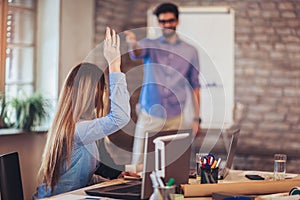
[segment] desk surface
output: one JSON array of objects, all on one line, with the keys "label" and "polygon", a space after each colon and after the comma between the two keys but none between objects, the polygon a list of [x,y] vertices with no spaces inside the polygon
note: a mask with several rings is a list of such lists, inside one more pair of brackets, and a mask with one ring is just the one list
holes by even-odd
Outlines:
[{"label": "desk surface", "polygon": [[[122,179],[116,179],[110,181],[97,184],[83,188],[66,193],[47,198],[44,198],[44,200],[74,200],[79,200],[84,199],[84,195],[86,195],[84,191],[88,189],[103,187],[116,184],[121,183],[126,181]],[[245,177],[245,174],[257,174],[262,176],[266,178],[267,179],[271,179],[273,175],[274,174],[270,172],[254,171],[249,171],[231,170],[228,175],[224,180],[219,180],[219,183],[227,183],[248,182],[253,182]],[[187,198],[186,196],[185,200],[209,200],[212,198],[210,197],[201,197]],[[287,174],[287,177],[292,178],[293,178],[298,175],[292,174]],[[195,184],[199,184],[193,179],[191,180],[190,181],[191,185]],[[107,198],[102,198],[105,199]]]}]

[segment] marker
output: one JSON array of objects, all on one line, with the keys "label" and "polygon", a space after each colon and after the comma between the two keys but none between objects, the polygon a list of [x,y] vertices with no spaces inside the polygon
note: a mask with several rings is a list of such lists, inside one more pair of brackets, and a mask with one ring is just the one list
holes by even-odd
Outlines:
[{"label": "marker", "polygon": [[173,185],[175,181],[174,178],[170,178],[166,186],[172,186]]}]

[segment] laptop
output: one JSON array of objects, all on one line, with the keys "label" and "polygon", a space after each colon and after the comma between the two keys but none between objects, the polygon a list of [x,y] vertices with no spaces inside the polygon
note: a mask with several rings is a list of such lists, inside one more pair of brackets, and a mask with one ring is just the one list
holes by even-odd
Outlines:
[{"label": "laptop", "polygon": [[229,171],[231,168],[236,151],[237,147],[238,140],[240,133],[240,129],[237,129],[233,131],[231,138],[230,144],[226,161],[224,168],[220,169],[219,170],[218,179],[223,179],[228,175]]},{"label": "laptop", "polygon": [[175,185],[186,184],[188,183],[189,175],[189,168],[191,148],[192,138],[192,132],[189,128],[188,130],[172,130],[168,131],[154,132],[146,133],[145,148],[144,161],[142,176],[142,181],[132,181],[111,186],[103,187],[87,190],[85,191],[88,195],[131,200],[138,199],[148,199],[153,192],[152,183],[150,177],[151,172],[155,170],[155,147],[154,140],[163,136],[175,136],[179,134],[184,134],[188,133],[188,137],[183,138],[169,141],[165,143],[165,175],[164,179],[166,183],[170,178],[175,178]]}]

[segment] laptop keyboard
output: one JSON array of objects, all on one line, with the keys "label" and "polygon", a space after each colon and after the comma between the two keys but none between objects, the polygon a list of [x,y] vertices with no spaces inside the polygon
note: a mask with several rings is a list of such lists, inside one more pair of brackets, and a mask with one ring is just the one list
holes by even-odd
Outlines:
[{"label": "laptop keyboard", "polygon": [[127,183],[123,183],[110,186],[103,187],[87,190],[84,191],[89,195],[94,196],[98,196],[114,198],[119,199],[133,200],[137,200],[141,199],[141,182],[131,182]]},{"label": "laptop keyboard", "polygon": [[107,191],[114,193],[116,192],[117,193],[132,193],[139,194],[141,191],[141,185],[130,185],[130,186],[122,188],[121,188],[110,190]]}]

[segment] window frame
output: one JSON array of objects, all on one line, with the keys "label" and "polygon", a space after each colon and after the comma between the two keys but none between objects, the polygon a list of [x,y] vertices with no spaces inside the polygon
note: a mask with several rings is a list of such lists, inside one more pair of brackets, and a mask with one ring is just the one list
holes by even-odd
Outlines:
[{"label": "window frame", "polygon": [[[9,5],[9,1],[7,0],[0,0],[0,9],[1,13],[0,24],[0,34],[1,38],[0,47],[0,93],[5,93],[6,89],[5,90],[6,85],[11,85],[15,85],[19,86],[28,84],[32,86],[33,90],[34,91],[35,91],[36,73],[36,44],[37,14],[37,1],[33,0],[33,8],[30,8],[23,5]],[[32,47],[34,52],[33,51],[33,56],[32,60],[33,64],[33,72],[32,77],[33,75],[33,79],[30,83],[27,81],[22,81],[14,83],[9,83],[7,84],[6,75],[7,66],[6,65],[6,57],[7,59],[6,49],[9,47],[17,47],[21,48]],[[13,43],[15,42],[9,43],[7,41],[7,28],[8,12],[10,8],[15,9],[28,10],[33,11],[34,16],[33,23],[34,30],[33,31],[33,39],[32,44],[28,45],[21,42],[22,43]]]},{"label": "window frame", "polygon": [[7,25],[7,18],[8,4],[7,0],[0,0],[0,8],[1,12],[0,25],[0,35],[1,39],[0,46],[0,93],[3,93],[5,90],[5,80],[6,56],[6,51],[7,41],[6,33]]}]

